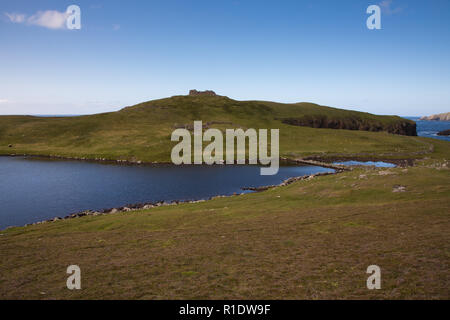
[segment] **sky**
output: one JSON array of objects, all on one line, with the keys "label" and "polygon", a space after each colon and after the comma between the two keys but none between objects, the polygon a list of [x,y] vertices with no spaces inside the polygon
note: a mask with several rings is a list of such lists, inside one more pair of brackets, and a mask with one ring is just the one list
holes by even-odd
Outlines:
[{"label": "sky", "polygon": [[[379,114],[394,114],[406,116],[426,115],[450,111],[450,0],[371,0],[314,0],[297,1],[209,0],[120,1],[112,0],[0,0],[0,114],[90,114],[117,110],[144,101],[185,94],[191,89],[210,90],[237,100],[266,100],[289,103],[306,102]],[[66,26],[66,9],[71,4],[81,8],[81,30],[69,30]],[[378,5],[381,9],[381,30],[369,30],[365,24],[369,16],[366,12],[369,5]]]}]

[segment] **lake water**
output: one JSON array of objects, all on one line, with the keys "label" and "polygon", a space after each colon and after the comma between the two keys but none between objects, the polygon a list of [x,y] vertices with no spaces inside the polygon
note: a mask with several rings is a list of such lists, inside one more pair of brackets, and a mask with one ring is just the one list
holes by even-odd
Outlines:
[{"label": "lake water", "polygon": [[322,172],[331,172],[335,170],[314,166],[290,166],[280,167],[279,173],[274,176],[260,176],[260,168],[256,166],[184,166],[162,165],[154,166],[122,165],[75,161],[57,161],[20,157],[0,157],[0,230],[10,226],[19,226],[56,217],[62,217],[85,210],[98,210],[138,203],[162,201],[206,199],[218,195],[230,195],[243,192],[241,187],[256,187],[281,183],[285,179]]},{"label": "lake water", "polygon": [[396,167],[396,165],[391,163],[379,161],[342,161],[338,162],[334,162],[334,164],[351,166],[355,166],[359,165],[366,166],[372,166],[384,168],[391,168]]},{"label": "lake water", "polygon": [[450,121],[429,121],[419,120],[419,117],[404,117],[408,119],[415,121],[417,125],[417,130],[418,136],[427,137],[438,139],[446,141],[450,141],[450,136],[438,136],[437,133],[446,130],[450,129]]}]

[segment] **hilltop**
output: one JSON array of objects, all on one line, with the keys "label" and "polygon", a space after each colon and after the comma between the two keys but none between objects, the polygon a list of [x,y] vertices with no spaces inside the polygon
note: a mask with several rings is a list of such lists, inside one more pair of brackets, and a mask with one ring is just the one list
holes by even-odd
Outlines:
[{"label": "hilltop", "polygon": [[[301,103],[287,104],[264,101],[237,101],[208,91],[204,94],[191,92],[190,96],[178,96],[141,103],[115,112],[73,117],[55,117],[49,118],[26,116],[0,116],[0,154],[27,154],[76,158],[160,162],[170,162],[170,151],[174,144],[170,140],[171,132],[178,127],[186,127],[192,125],[194,120],[201,120],[209,126],[223,130],[227,128],[280,128],[280,156],[297,157],[368,153],[373,154],[400,155],[425,152],[427,147],[415,138],[400,135],[416,135],[415,122],[394,116],[383,116],[322,106],[311,103]],[[342,128],[351,130],[337,130],[328,128]]]}]

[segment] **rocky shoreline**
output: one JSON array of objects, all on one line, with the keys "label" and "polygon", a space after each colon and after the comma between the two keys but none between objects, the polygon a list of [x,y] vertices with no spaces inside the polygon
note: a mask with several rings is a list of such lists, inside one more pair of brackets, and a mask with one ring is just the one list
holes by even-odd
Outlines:
[{"label": "rocky shoreline", "polygon": [[[64,217],[58,217],[25,225],[25,227],[32,226],[59,221],[90,216],[96,216],[119,213],[150,209],[163,206],[170,206],[184,204],[190,204],[199,203],[219,198],[230,197],[243,195],[246,193],[241,193],[239,194],[235,193],[232,195],[220,195],[211,197],[207,199],[193,200],[184,200],[163,201],[144,203],[130,204],[122,207],[105,209],[97,211],[93,210],[87,210],[71,214]],[[273,185],[258,187],[242,187],[241,190],[246,191],[250,191],[261,192],[276,187],[285,186],[301,180],[310,180],[316,177],[334,174],[353,169],[342,165],[335,165],[308,160],[293,160],[285,158],[281,158],[282,161],[286,161],[292,163],[314,165],[336,169],[334,172],[328,172],[289,178],[277,185]]]},{"label": "rocky shoreline", "polygon": [[[190,204],[199,203],[219,198],[230,197],[242,195],[246,193],[235,194],[231,195],[219,195],[211,197],[207,199],[193,200],[184,200],[162,201],[143,203],[131,204],[121,207],[104,209],[96,211],[94,210],[87,210],[70,214],[64,217],[56,217],[46,220],[28,224],[27,223],[24,227],[37,225],[59,221],[90,216],[96,216],[119,213],[150,209],[163,206],[170,206],[184,204]],[[350,171],[354,169],[351,166],[337,165],[321,160],[314,159],[292,159],[281,157],[280,160],[287,163],[301,165],[311,165],[334,169],[334,172],[325,172],[289,178],[280,183],[281,184],[256,187],[242,187],[241,190],[246,191],[262,192],[276,187],[280,187],[289,185],[297,181],[313,179],[317,177],[337,174],[346,171]],[[398,165],[412,165],[408,160],[383,160],[392,162]],[[119,160],[111,161],[123,164],[143,164],[143,162],[138,163]],[[66,158],[56,156],[56,159],[63,160],[87,160],[82,158]],[[42,158],[51,158],[55,159],[55,156],[45,156]],[[153,162],[152,164],[171,164],[169,163],[161,163]],[[13,155],[16,156],[29,156],[31,155]],[[11,226],[6,229],[17,227],[18,226]],[[103,161],[95,159],[90,161]],[[41,157],[43,156],[30,156],[32,157]]]},{"label": "rocky shoreline", "polygon": [[[70,214],[64,217],[55,217],[55,218],[37,222],[34,223],[26,224],[25,227],[30,226],[37,225],[64,220],[79,218],[89,216],[95,216],[111,214],[141,210],[145,210],[157,207],[175,205],[186,203],[198,203],[207,201],[205,200],[195,200],[179,201],[175,200],[170,202],[164,201],[153,202],[145,203],[132,204],[121,207],[105,209],[97,211],[91,210],[87,210],[76,213]],[[226,197],[224,196],[216,196],[207,200],[210,200],[215,198]]]}]

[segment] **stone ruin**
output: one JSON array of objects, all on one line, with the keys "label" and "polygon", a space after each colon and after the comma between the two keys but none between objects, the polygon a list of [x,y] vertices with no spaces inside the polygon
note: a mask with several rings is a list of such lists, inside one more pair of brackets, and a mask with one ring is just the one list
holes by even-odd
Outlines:
[{"label": "stone ruin", "polygon": [[198,91],[194,89],[189,91],[189,96],[217,96],[217,95],[214,91],[210,90],[202,91]]}]

